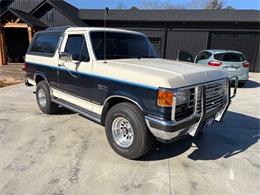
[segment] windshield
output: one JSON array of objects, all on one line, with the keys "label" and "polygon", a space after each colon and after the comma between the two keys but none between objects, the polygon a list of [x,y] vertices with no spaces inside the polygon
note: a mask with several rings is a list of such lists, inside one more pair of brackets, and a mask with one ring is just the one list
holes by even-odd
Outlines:
[{"label": "windshield", "polygon": [[218,60],[226,62],[240,62],[245,61],[245,58],[243,54],[228,52],[227,53],[223,53],[215,54],[214,57],[217,61]]},{"label": "windshield", "polygon": [[[129,33],[113,32],[106,32],[106,59],[115,59],[138,58],[157,58],[159,57],[158,53],[154,48],[146,37],[141,35]],[[95,32],[91,32],[90,35],[91,40],[93,49],[97,60],[104,60],[104,31],[99,31]]]}]

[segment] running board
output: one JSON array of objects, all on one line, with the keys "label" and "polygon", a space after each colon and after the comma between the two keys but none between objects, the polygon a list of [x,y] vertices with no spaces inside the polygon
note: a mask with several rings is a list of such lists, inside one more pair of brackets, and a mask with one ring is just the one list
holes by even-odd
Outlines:
[{"label": "running board", "polygon": [[63,100],[55,97],[52,97],[51,101],[64,107],[76,112],[77,113],[78,113],[83,116],[95,122],[100,124],[101,122],[101,117],[98,115],[90,111],[78,106]]}]

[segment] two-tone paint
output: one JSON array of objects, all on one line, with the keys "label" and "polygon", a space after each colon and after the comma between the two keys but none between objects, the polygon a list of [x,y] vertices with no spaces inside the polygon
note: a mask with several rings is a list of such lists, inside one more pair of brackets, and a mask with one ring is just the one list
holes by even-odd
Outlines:
[{"label": "two-tone paint", "polygon": [[[61,38],[55,53],[51,56],[47,56],[39,54],[31,53],[29,48],[25,59],[28,71],[27,74],[28,82],[35,85],[41,79],[45,79],[49,84],[53,96],[81,107],[92,112],[101,117],[106,111],[107,104],[115,98],[132,102],[138,106],[144,113],[146,117],[154,117],[162,120],[171,121],[172,108],[161,107],[157,106],[157,94],[159,88],[176,89],[208,82],[228,77],[223,71],[190,63],[183,63],[178,61],[168,60],[158,58],[154,59],[133,59],[101,60],[97,60],[94,55],[90,38],[89,33],[93,31],[104,31],[104,28],[66,28],[61,34]],[[64,51],[68,35],[83,35],[85,38],[89,55],[89,62],[77,62],[79,61],[65,62],[59,59],[59,54]],[[106,29],[106,31],[112,31],[128,33],[137,33],[137,32],[115,29]]]}]

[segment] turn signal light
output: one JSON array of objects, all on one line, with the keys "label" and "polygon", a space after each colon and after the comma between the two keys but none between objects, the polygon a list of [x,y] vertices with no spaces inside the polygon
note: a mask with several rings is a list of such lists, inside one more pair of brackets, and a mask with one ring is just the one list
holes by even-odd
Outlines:
[{"label": "turn signal light", "polygon": [[211,66],[219,66],[223,63],[222,62],[216,61],[212,61],[208,62],[208,65]]},{"label": "turn signal light", "polygon": [[172,90],[163,89],[159,89],[157,99],[157,105],[163,107],[171,107],[173,104],[173,98],[174,94]]},{"label": "turn signal light", "polygon": [[250,65],[250,63],[249,62],[246,62],[242,63],[242,64],[244,68],[248,68]]}]

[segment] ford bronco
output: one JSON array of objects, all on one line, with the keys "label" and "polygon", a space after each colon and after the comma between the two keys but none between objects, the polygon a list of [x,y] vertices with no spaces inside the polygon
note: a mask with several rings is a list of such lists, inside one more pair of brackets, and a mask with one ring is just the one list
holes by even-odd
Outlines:
[{"label": "ford bronco", "polygon": [[149,151],[155,138],[163,142],[169,142],[183,138],[188,135],[196,136],[203,127],[208,126],[214,121],[221,121],[231,101],[229,78],[224,71],[201,65],[171,60],[162,59],[144,34],[120,29],[83,27],[60,27],[51,28],[36,33],[28,49],[25,60],[26,85],[36,85],[36,97],[38,105],[41,111],[47,114],[54,113],[60,105],[79,113],[89,119],[105,126],[107,140],[115,152],[129,159],[137,159]]}]

